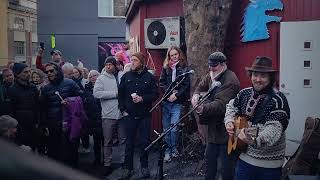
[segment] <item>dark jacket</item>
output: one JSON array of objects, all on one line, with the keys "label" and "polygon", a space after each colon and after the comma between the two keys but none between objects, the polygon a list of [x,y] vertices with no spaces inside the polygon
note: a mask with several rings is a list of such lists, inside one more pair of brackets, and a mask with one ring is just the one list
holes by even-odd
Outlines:
[{"label": "dark jacket", "polygon": [[[152,102],[158,98],[158,89],[155,80],[154,76],[145,69],[141,73],[130,71],[126,73],[122,76],[121,81],[119,88],[119,105],[121,112],[125,111],[131,116],[137,118],[145,117],[151,115],[149,112],[152,106]],[[134,103],[131,96],[134,92],[135,93],[143,98],[143,101],[138,103]]]},{"label": "dark jacket", "polygon": [[9,88],[8,91],[8,97],[10,100],[11,115],[18,121],[19,125],[26,128],[33,127],[38,123],[39,119],[38,113],[39,111],[39,92],[36,86],[32,84],[22,84],[18,82],[20,81],[15,81],[14,85]]},{"label": "dark jacket", "polygon": [[[184,77],[178,77],[180,75],[183,73],[187,72],[189,69],[188,67],[182,67],[178,64],[176,67],[176,76],[177,78],[175,82],[172,82],[172,72],[171,68],[163,68],[161,73],[159,81],[159,85],[163,93],[165,93],[171,83],[172,83],[172,85],[171,87],[173,87]],[[174,89],[178,91],[176,95],[177,99],[177,100],[172,103],[175,103],[182,104],[189,99],[190,93],[190,76],[186,74],[185,78],[180,85],[176,88]],[[168,97],[173,93],[171,93],[167,96]],[[163,101],[167,101],[167,98],[166,99]]]},{"label": "dark jacket", "polygon": [[61,99],[54,93],[57,91],[59,92],[63,99],[70,97],[78,96],[82,95],[82,92],[79,87],[73,80],[69,79],[63,77],[63,74],[61,68],[57,65],[53,63],[52,63],[57,71],[58,71],[58,74],[56,79],[57,80],[51,81],[41,89],[41,99],[43,111],[46,112],[42,122],[44,125],[53,128],[62,128],[62,118],[63,120],[62,113],[63,115],[62,110]]},{"label": "dark jacket", "polygon": [[5,84],[1,84],[0,87],[0,115],[9,115],[10,113],[10,99],[8,97],[8,90],[12,85]]},{"label": "dark jacket", "polygon": [[101,109],[100,100],[93,97],[93,91],[94,85],[90,82],[85,85],[84,106],[86,113],[89,119],[89,130],[91,134],[95,133],[100,134],[102,133],[102,126]]},{"label": "dark jacket", "polygon": [[32,147],[30,148],[35,148],[37,145],[37,139],[36,126],[39,122],[40,117],[39,100],[39,91],[35,85],[29,83],[25,84],[21,83],[17,80],[16,80],[13,86],[8,89],[9,106],[11,110],[11,116],[15,118],[18,122],[18,130],[16,139],[18,144],[22,144]]},{"label": "dark jacket", "polygon": [[[210,97],[208,101],[203,104],[203,112],[200,116],[200,119],[207,121],[208,125],[208,143],[226,144],[228,137],[224,124],[224,117],[226,110],[226,104],[232,99],[236,96],[240,89],[240,84],[238,79],[235,74],[231,71],[227,69],[227,70],[218,77],[216,81],[220,81],[222,85],[217,89],[213,97]],[[195,90],[195,94],[199,94],[200,92],[204,92],[208,91],[212,83],[211,79],[209,74],[204,77]]]}]

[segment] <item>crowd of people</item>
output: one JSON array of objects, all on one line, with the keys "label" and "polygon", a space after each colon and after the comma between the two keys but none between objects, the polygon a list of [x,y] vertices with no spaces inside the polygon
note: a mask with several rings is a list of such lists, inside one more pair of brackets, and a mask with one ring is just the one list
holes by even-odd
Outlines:
[{"label": "crowd of people", "polygon": [[[82,62],[77,66],[63,60],[61,51],[55,50],[51,52],[52,60],[45,64],[42,63],[43,49],[39,51],[36,62],[36,69],[32,69],[23,63],[15,63],[2,70],[1,99],[0,136],[19,145],[29,146],[34,151],[77,168],[78,158],[78,151],[88,151],[89,145],[89,135],[93,135],[94,143],[94,164],[98,165],[102,163],[105,168],[105,176],[113,172],[112,161],[113,131],[117,131],[121,165],[123,177],[131,177],[134,173],[134,150],[137,145],[140,152],[141,175],[144,179],[150,177],[150,171],[148,165],[148,151],[143,151],[150,143],[151,116],[150,109],[159,96],[158,85],[163,93],[167,95],[162,103],[162,118],[163,132],[180,120],[184,106],[190,98],[190,89],[191,79],[189,73],[190,69],[186,58],[179,47],[171,47],[167,51],[159,81],[147,69],[145,55],[139,51],[130,55],[130,63],[125,63],[117,56],[106,57],[102,71],[84,69]],[[226,56],[221,52],[213,52],[208,58],[208,73],[197,86],[191,97],[191,104],[195,109],[194,114],[197,118],[197,123],[202,142],[205,147],[205,159],[207,170],[205,179],[214,180],[219,171],[223,180],[234,179],[280,179],[282,165],[284,161],[285,141],[284,135],[290,118],[290,109],[285,96],[274,88],[277,71],[272,68],[272,60],[267,57],[257,57],[251,67],[246,68],[253,86],[240,90],[240,83],[235,73],[228,69]],[[163,161],[168,162],[179,156],[178,130],[174,128],[165,137],[166,148]],[[235,132],[234,125],[236,116],[245,116],[251,124],[259,127],[258,135],[254,136],[249,135],[243,130]],[[234,135],[236,132],[237,138],[248,145],[247,150],[242,152],[236,151],[228,156],[228,137]],[[218,170],[218,160],[222,163],[221,171]],[[166,94],[171,87],[176,87]],[[201,99],[207,95],[205,102]],[[80,141],[83,149],[79,149]]]}]

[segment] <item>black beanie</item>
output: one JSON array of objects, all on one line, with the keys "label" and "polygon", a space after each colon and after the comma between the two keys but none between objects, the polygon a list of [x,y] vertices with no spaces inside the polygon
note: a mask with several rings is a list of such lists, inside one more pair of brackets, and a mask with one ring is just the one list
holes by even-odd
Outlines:
[{"label": "black beanie", "polygon": [[27,67],[28,67],[28,65],[23,63],[14,63],[12,70],[14,74],[15,75],[16,75],[20,74],[23,70],[24,69]]},{"label": "black beanie", "polygon": [[114,56],[110,56],[106,58],[104,64],[105,66],[106,63],[110,63],[114,65],[116,68],[117,62],[117,61],[115,57]]}]

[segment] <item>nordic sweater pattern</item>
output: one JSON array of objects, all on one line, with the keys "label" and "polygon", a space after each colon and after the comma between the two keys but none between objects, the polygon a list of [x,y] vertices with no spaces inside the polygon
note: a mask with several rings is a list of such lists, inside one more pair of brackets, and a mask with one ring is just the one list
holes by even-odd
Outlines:
[{"label": "nordic sweater pattern", "polygon": [[[259,127],[259,131],[258,136],[256,139],[256,144],[248,146],[247,152],[239,157],[243,160],[245,160],[247,156],[251,159],[261,160],[260,162],[282,161],[284,157],[285,151],[285,131],[288,125],[289,120],[290,116],[290,109],[286,98],[281,92],[272,89],[264,93],[258,93],[254,91],[252,87],[241,90],[235,99],[230,101],[227,106],[226,114],[225,119],[225,123],[232,121],[234,116],[238,114],[247,116],[249,121],[253,124]],[[250,107],[250,101],[252,105],[254,99],[259,99],[255,108],[254,113],[250,116],[248,116],[248,107]],[[266,97],[270,98],[264,102]],[[276,163],[275,163],[274,166],[280,166]],[[271,165],[267,167],[274,167]],[[257,96],[253,96],[254,93]],[[254,164],[260,166],[259,164]],[[252,164],[252,161],[249,163]]]}]

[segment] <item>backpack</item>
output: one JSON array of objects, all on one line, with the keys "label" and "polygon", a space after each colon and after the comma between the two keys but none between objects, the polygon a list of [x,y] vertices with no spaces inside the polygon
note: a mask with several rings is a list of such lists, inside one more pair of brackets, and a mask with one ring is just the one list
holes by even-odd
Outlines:
[{"label": "backpack", "polygon": [[282,179],[284,180],[288,178],[288,175],[319,175],[320,165],[319,155],[320,151],[320,118],[314,118],[308,117],[305,123],[305,127],[302,140],[297,150],[285,165],[282,171]]}]

